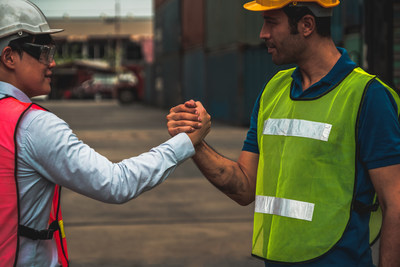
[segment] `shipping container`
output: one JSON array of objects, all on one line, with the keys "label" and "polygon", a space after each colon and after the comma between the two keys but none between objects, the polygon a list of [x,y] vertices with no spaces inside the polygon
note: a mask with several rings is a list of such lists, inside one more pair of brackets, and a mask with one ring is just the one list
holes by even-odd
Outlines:
[{"label": "shipping container", "polygon": [[163,21],[163,14],[161,10],[160,12],[160,8],[155,10],[154,23],[154,39],[153,37],[154,45],[154,59],[163,53],[163,46],[162,42],[163,40],[162,31],[163,25],[162,27]]},{"label": "shipping container", "polygon": [[182,91],[182,59],[180,53],[176,53],[172,54],[164,55],[158,58],[155,65],[155,79],[156,105],[160,107],[168,109],[183,102]]},{"label": "shipping container", "polygon": [[252,12],[244,9],[243,6],[249,0],[206,0],[205,18],[206,36],[206,47],[213,50],[219,48],[227,47],[235,43],[256,45],[260,43],[259,34],[263,24],[263,19],[260,12]]},{"label": "shipping container", "polygon": [[181,0],[169,0],[155,10],[155,22],[154,39],[156,48],[155,49],[155,56],[171,53],[175,53],[181,50],[181,13],[180,9],[181,5]]},{"label": "shipping container", "polygon": [[156,99],[155,85],[154,72],[154,65],[152,64],[145,64],[144,69],[144,102],[148,104],[155,105],[156,103],[155,99]]},{"label": "shipping container", "polygon": [[363,37],[361,33],[349,33],[351,34],[346,34],[344,37],[343,46],[347,51],[350,57],[357,65],[362,66],[363,66]]},{"label": "shipping container", "polygon": [[272,61],[272,56],[268,54],[265,46],[258,46],[254,47],[248,47],[244,52],[243,83],[243,92],[239,92],[240,99],[243,99],[243,109],[240,115],[242,124],[247,125],[250,121],[250,117],[256,100],[259,95],[263,90],[266,84],[278,71],[292,67],[294,65],[285,65],[279,66],[275,65]]},{"label": "shipping container", "polygon": [[353,32],[354,31],[359,31],[360,27],[363,22],[363,16],[362,18],[363,10],[362,1],[354,0],[350,0],[352,1],[341,1],[340,7],[343,12],[343,16],[344,16],[342,24],[344,28]]},{"label": "shipping container", "polygon": [[185,51],[183,58],[183,85],[182,92],[184,101],[192,99],[204,103],[206,99],[206,80],[205,57],[205,51],[201,48],[190,50],[191,51]]},{"label": "shipping container", "polygon": [[238,116],[241,109],[238,97],[239,95],[239,90],[240,82],[242,79],[242,73],[240,67],[242,64],[242,58],[237,46],[227,49],[209,52],[206,58],[206,90],[207,100],[205,104],[209,114],[211,115],[213,119],[231,123],[237,125],[242,124],[238,120]]},{"label": "shipping container", "polygon": [[194,47],[204,47],[205,29],[204,23],[205,1],[203,0],[183,0],[181,10],[182,8],[182,45],[185,50],[190,49]]},{"label": "shipping container", "polygon": [[155,0],[153,1],[154,7],[154,9],[157,9],[165,2],[169,0]]},{"label": "shipping container", "polygon": [[338,7],[333,8],[333,13],[331,25],[331,34],[332,38],[336,45],[342,45],[343,39],[343,25],[342,21],[343,19],[342,15],[343,13],[341,5],[337,6]]},{"label": "shipping container", "polygon": [[262,90],[265,83],[280,70],[288,68],[291,66],[277,66],[272,62],[272,58],[267,52],[266,46],[242,46],[238,45],[225,49],[212,51],[206,55],[206,108],[213,118],[236,125],[248,125],[255,100]]}]

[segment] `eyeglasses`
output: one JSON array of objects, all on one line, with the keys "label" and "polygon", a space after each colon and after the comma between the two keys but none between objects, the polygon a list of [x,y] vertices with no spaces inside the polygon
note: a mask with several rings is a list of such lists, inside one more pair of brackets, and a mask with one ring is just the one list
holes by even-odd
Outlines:
[{"label": "eyeglasses", "polygon": [[22,50],[24,51],[36,59],[43,64],[48,65],[49,65],[53,62],[55,53],[56,51],[56,46],[51,44],[52,45],[42,45],[30,43],[26,43],[22,45]]}]

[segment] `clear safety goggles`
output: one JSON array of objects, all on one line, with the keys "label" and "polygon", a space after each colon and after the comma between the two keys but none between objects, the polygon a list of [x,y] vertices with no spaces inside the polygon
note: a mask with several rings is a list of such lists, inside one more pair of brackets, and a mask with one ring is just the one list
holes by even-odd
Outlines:
[{"label": "clear safety goggles", "polygon": [[22,49],[31,56],[33,57],[43,64],[48,65],[49,65],[54,61],[54,57],[56,50],[56,46],[51,44],[49,45],[42,45],[30,43],[26,43],[22,45]]}]

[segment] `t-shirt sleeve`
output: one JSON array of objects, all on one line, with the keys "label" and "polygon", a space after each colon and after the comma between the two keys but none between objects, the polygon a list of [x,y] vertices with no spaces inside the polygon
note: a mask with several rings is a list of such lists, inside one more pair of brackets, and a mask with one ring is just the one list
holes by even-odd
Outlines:
[{"label": "t-shirt sleeve", "polygon": [[400,163],[400,127],[398,115],[398,107],[391,93],[379,81],[374,80],[367,90],[361,111],[359,125],[359,144],[360,158],[368,170],[392,165]]},{"label": "t-shirt sleeve", "polygon": [[258,113],[260,104],[260,100],[262,93],[263,92],[261,92],[256,101],[251,115],[250,122],[250,127],[247,133],[247,134],[242,150],[243,151],[253,152],[254,153],[259,154],[258,142],[257,137],[257,131]]}]

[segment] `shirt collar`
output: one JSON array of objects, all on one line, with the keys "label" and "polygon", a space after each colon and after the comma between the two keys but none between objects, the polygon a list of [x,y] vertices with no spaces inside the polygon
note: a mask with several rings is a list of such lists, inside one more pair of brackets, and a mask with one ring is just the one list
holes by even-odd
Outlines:
[{"label": "shirt collar", "polygon": [[346,76],[357,66],[350,58],[346,50],[343,48],[338,47],[337,49],[341,54],[341,56],[329,73],[318,82],[312,85],[311,87],[304,91],[302,89],[302,77],[298,66],[295,70],[292,75],[293,82],[293,86],[291,92],[293,98],[299,98],[316,97],[324,93],[340,82]]},{"label": "shirt collar", "polygon": [[15,98],[22,102],[29,103],[31,103],[31,101],[29,97],[24,93],[20,90],[12,85],[8,83],[0,81],[0,95],[2,94],[6,96],[10,96]]}]

